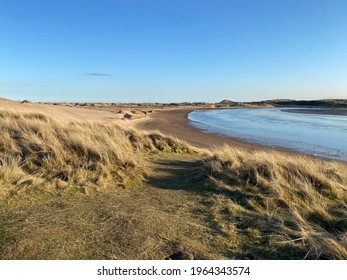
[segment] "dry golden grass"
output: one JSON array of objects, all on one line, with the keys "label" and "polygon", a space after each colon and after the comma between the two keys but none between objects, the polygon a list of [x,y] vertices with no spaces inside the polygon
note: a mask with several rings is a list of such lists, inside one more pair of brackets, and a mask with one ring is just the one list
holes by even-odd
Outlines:
[{"label": "dry golden grass", "polygon": [[[149,178],[149,156],[154,157],[159,153],[182,153],[194,156],[196,152],[183,142],[164,136],[157,132],[142,133],[129,129],[124,129],[114,124],[73,122],[52,119],[46,115],[3,110],[0,113],[0,256],[4,259],[111,259],[162,258],[181,243],[175,237],[180,230],[179,223],[186,229],[185,225],[177,221],[180,216],[169,218],[156,204],[161,191],[156,188],[143,188],[145,178]],[[170,237],[173,241],[162,240],[162,235]],[[173,201],[167,194],[168,190],[163,190],[164,196]]]},{"label": "dry golden grass", "polygon": [[304,156],[283,154],[271,152],[260,152],[248,153],[244,151],[226,147],[219,151],[207,161],[205,168],[213,185],[212,191],[216,199],[214,211],[216,218],[224,229],[233,239],[237,249],[241,252],[247,252],[256,258],[265,259],[297,259],[308,258],[347,259],[347,166],[340,163],[309,158]]},{"label": "dry golden grass", "polygon": [[[179,163],[176,154],[159,153],[150,155],[154,164],[143,185],[136,188],[129,188],[116,191],[109,189],[86,194],[78,192],[72,193],[65,192],[60,195],[52,195],[48,193],[20,193],[0,202],[0,255],[2,259],[162,259],[180,250],[191,252],[197,259],[219,259],[226,258],[223,236],[218,236],[208,221],[209,206],[206,202],[206,197],[195,192],[195,187],[198,175],[203,176],[199,155],[180,155]],[[195,175],[191,181],[187,175],[188,171],[190,176]]]},{"label": "dry golden grass", "polygon": [[112,123],[71,122],[53,119],[46,115],[0,110],[0,257],[4,259],[161,259],[180,250],[187,251],[197,259],[241,259],[245,258],[270,259],[347,259],[347,166],[340,163],[271,152],[247,152],[226,147],[214,153],[197,151],[180,141],[156,132],[141,133],[135,130],[122,128]]},{"label": "dry golden grass", "polygon": [[3,195],[10,192],[17,192],[21,190],[41,189],[45,191],[60,191],[66,189],[73,189],[85,192],[91,189],[109,188],[121,186],[122,187],[136,183],[141,177],[146,163],[143,157],[143,151],[155,151],[192,152],[188,145],[155,132],[148,134],[140,133],[133,130],[126,130],[112,124],[55,120],[43,114],[35,113],[19,113],[15,111],[3,110],[0,113],[0,178],[1,186],[0,191]]},{"label": "dry golden grass", "polygon": [[127,184],[127,180],[131,180],[135,178],[136,171],[139,167],[138,157],[134,152],[130,143],[122,131],[106,124],[70,122],[58,121],[41,114],[21,114],[9,111],[0,111],[0,149],[1,157],[0,162],[1,170],[0,176],[3,186],[7,186],[7,191],[15,192],[27,187],[34,188],[41,188],[45,190],[57,190],[69,187],[84,191],[89,187],[95,188],[110,187]]}]

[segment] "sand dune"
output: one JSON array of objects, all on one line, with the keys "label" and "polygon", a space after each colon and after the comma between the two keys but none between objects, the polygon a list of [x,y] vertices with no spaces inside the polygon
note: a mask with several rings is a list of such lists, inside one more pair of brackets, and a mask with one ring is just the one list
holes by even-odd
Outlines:
[{"label": "sand dune", "polygon": [[115,113],[104,111],[76,108],[72,107],[49,105],[51,104],[27,103],[22,103],[17,101],[13,101],[5,99],[0,99],[0,108],[4,108],[8,109],[17,110],[23,112],[37,112],[49,114],[50,116],[70,120],[96,121],[107,121],[114,120],[118,117]]}]

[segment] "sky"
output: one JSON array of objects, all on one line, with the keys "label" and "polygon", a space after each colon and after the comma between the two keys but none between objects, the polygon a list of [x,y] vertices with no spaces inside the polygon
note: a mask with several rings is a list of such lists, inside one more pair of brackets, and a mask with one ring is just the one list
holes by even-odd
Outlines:
[{"label": "sky", "polygon": [[341,0],[210,0],[73,0],[0,0],[0,96],[14,100],[85,102],[190,102],[198,101],[218,102],[224,99],[239,101],[255,101],[280,98],[303,99],[347,98],[347,0]]}]

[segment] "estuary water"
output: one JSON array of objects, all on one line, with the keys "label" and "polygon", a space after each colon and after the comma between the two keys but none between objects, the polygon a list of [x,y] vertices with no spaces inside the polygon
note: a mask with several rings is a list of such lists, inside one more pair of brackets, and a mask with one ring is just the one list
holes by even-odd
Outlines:
[{"label": "estuary water", "polygon": [[282,147],[289,148],[294,150],[319,156],[347,161],[347,116],[294,113],[281,111],[286,108],[260,108],[258,109],[233,109],[211,110],[202,110],[191,112],[188,117],[191,125],[207,132],[215,133],[229,137],[237,138],[249,142],[274,147]]}]

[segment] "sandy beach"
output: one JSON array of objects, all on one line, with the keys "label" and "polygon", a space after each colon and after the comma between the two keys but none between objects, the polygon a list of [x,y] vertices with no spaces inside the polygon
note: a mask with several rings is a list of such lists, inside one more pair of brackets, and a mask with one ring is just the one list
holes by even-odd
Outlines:
[{"label": "sandy beach", "polygon": [[[157,111],[151,114],[148,118],[142,120],[138,120],[132,125],[136,128],[142,130],[157,130],[165,134],[173,136],[185,141],[194,146],[200,148],[218,148],[224,145],[230,145],[236,148],[244,148],[249,150],[260,149],[274,149],[272,148],[254,144],[239,140],[235,138],[231,138],[213,133],[205,132],[197,128],[195,128],[189,124],[188,114],[194,110],[164,110],[162,111]],[[279,149],[282,150],[289,150],[287,149]]]},{"label": "sandy beach", "polygon": [[217,134],[203,131],[190,125],[189,123],[188,114],[194,110],[163,110],[161,111],[156,111],[148,116],[147,118],[127,122],[125,125],[133,127],[137,129],[149,131],[152,130],[157,130],[162,133],[176,137],[179,139],[183,140],[189,144],[198,148],[217,150],[221,148],[225,145],[230,145],[231,147],[238,148],[248,151],[277,151],[285,153],[289,155],[305,154],[306,157],[317,158],[330,161],[331,159],[300,152],[289,148],[264,146],[265,145],[251,143],[234,138],[232,138]]}]

